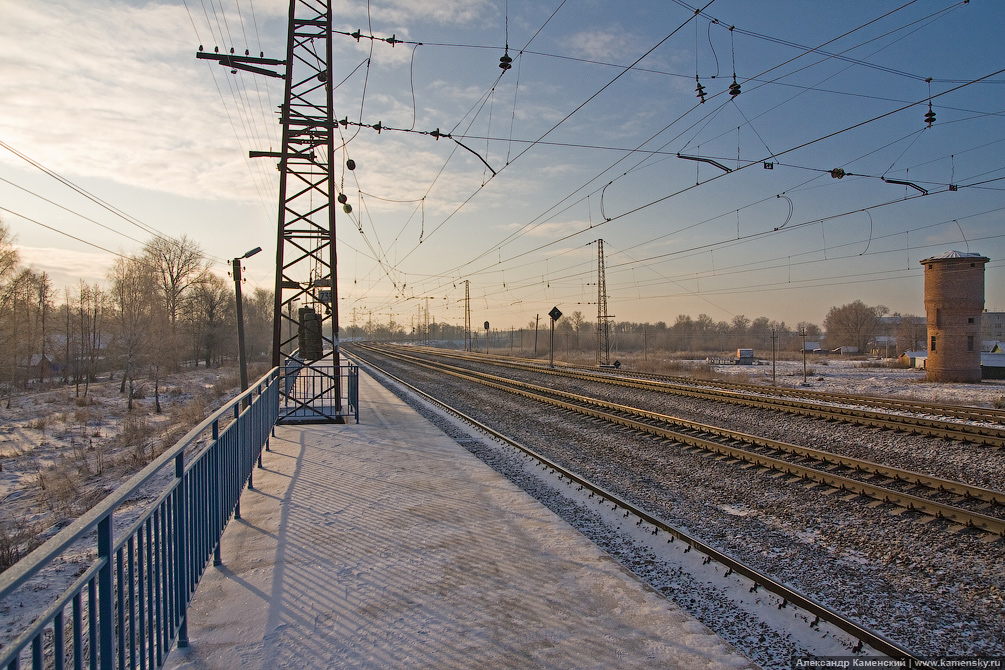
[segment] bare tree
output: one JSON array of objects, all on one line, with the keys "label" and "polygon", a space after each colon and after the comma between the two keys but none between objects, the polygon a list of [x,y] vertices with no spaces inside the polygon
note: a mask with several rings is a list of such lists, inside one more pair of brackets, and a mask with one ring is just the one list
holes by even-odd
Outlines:
[{"label": "bare tree", "polygon": [[196,347],[197,357],[203,357],[208,368],[223,352],[224,342],[233,341],[236,330],[233,319],[234,315],[235,298],[224,279],[215,275],[207,275],[206,279],[193,288],[188,315]]},{"label": "bare tree", "polygon": [[926,318],[913,315],[902,315],[896,328],[896,339],[898,348],[901,352],[909,350],[922,350],[926,348],[927,332]]},{"label": "bare tree", "polygon": [[159,359],[162,364],[173,366],[177,365],[179,348],[178,333],[178,321],[182,317],[193,288],[206,280],[208,269],[205,255],[197,243],[183,235],[180,239],[158,237],[146,244],[143,250],[142,260],[150,266],[155,277],[168,323],[168,330],[162,334],[160,343],[163,350]]},{"label": "bare tree", "polygon": [[155,312],[161,306],[156,302],[157,289],[154,276],[149,266],[138,259],[118,259],[109,272],[109,279],[112,285],[111,292],[116,330],[115,343],[122,356],[124,366],[120,392],[124,393],[128,384],[127,409],[132,410],[135,391],[135,378],[138,368],[157,344],[152,328]]},{"label": "bare tree", "polygon": [[0,285],[2,285],[15,273],[20,264],[20,260],[18,252],[14,244],[14,239],[5,223],[0,218]]},{"label": "bare tree", "polygon": [[244,311],[247,352],[249,359],[253,360],[271,357],[273,326],[274,292],[264,289],[258,288],[245,300]]},{"label": "bare tree", "polygon": [[79,285],[76,306],[77,332],[80,344],[81,375],[77,377],[76,394],[80,396],[80,382],[82,377],[84,384],[84,394],[86,398],[90,382],[95,380],[97,375],[97,363],[105,344],[104,327],[104,319],[108,301],[107,296],[98,284],[88,285],[82,279]]},{"label": "bare tree", "polygon": [[828,346],[855,346],[861,352],[867,351],[869,344],[876,332],[879,322],[879,318],[888,311],[884,306],[869,307],[859,300],[850,303],[839,307],[832,307],[826,316],[823,324],[827,334]]},{"label": "bare tree", "polygon": [[579,336],[584,327],[586,322],[583,313],[576,309],[568,318],[571,326],[575,334],[575,342],[574,347],[577,351],[580,347],[580,341]]}]

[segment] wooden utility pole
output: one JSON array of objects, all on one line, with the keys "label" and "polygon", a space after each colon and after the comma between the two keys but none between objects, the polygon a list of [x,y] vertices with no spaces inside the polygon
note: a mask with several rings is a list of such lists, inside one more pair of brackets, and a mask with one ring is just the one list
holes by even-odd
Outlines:
[{"label": "wooden utility pole", "polygon": [[807,381],[806,351],[806,332],[805,327],[800,330],[800,334],[802,338],[802,348],[803,370],[803,384],[805,385]]},{"label": "wooden utility pole", "polygon": [[772,345],[772,386],[775,386],[776,382],[776,343],[777,337],[775,329],[772,329],[771,339]]}]

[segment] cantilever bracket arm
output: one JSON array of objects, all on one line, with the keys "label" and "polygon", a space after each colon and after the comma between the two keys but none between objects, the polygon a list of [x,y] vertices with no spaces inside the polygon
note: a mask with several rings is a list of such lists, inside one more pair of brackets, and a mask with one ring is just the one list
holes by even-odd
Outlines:
[{"label": "cantilever bracket arm", "polygon": [[676,153],[678,158],[700,162],[708,163],[723,170],[729,174],[732,170],[724,165],[712,159],[702,157],[686,155],[680,153]]},{"label": "cantilever bracket arm", "polygon": [[903,185],[911,187],[926,195],[930,192],[927,190],[912,182],[901,180],[889,179],[884,177],[880,177],[885,183]]},{"label": "cantilever bracket arm", "polygon": [[285,79],[285,74],[271,70],[251,65],[253,63],[262,65],[281,66],[285,66],[285,61],[281,60],[248,56],[242,56],[231,54],[210,53],[202,51],[198,51],[196,55],[197,59],[217,60],[220,64],[233,69],[238,69],[277,78]]}]

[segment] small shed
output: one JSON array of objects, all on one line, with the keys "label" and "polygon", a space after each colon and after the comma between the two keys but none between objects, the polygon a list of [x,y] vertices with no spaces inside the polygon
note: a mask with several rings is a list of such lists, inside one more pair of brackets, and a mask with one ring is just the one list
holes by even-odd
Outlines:
[{"label": "small shed", "polygon": [[818,341],[815,342],[811,341],[806,341],[802,351],[808,353],[819,352],[821,349],[821,343]]},{"label": "small shed", "polygon": [[905,363],[910,367],[914,368],[925,369],[927,361],[927,351],[922,350],[920,351],[906,351],[900,356],[900,360]]},{"label": "small shed", "polygon": [[737,348],[736,363],[750,365],[754,364],[754,350],[751,348]]},{"label": "small shed", "polygon": [[1005,379],[1005,353],[999,353],[981,352],[981,379]]}]

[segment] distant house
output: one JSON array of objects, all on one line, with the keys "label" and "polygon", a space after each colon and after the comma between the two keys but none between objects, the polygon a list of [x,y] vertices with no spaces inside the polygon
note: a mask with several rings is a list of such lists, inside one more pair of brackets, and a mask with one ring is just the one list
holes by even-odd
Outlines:
[{"label": "distant house", "polygon": [[927,351],[922,350],[920,351],[906,351],[899,357],[902,362],[906,363],[909,367],[923,369],[926,367],[927,359]]},{"label": "distant house", "polygon": [[42,381],[54,377],[60,373],[60,367],[50,359],[47,355],[41,354],[35,354],[30,357],[27,367],[27,375],[28,379],[36,379]]},{"label": "distant house", "polygon": [[806,341],[802,351],[809,353],[821,351],[821,343],[818,341],[814,342],[810,341]]},{"label": "distant house", "polygon": [[871,351],[875,355],[881,355],[886,356],[891,353],[895,353],[897,349],[897,339],[893,336],[880,335],[875,337],[875,341]]},{"label": "distant house", "polygon": [[1005,379],[1005,353],[1001,352],[1000,347],[998,352],[981,352],[981,379]]},{"label": "distant house", "polygon": [[845,355],[848,354],[855,354],[859,353],[859,349],[857,346],[849,345],[843,345],[832,350],[832,353]]}]

